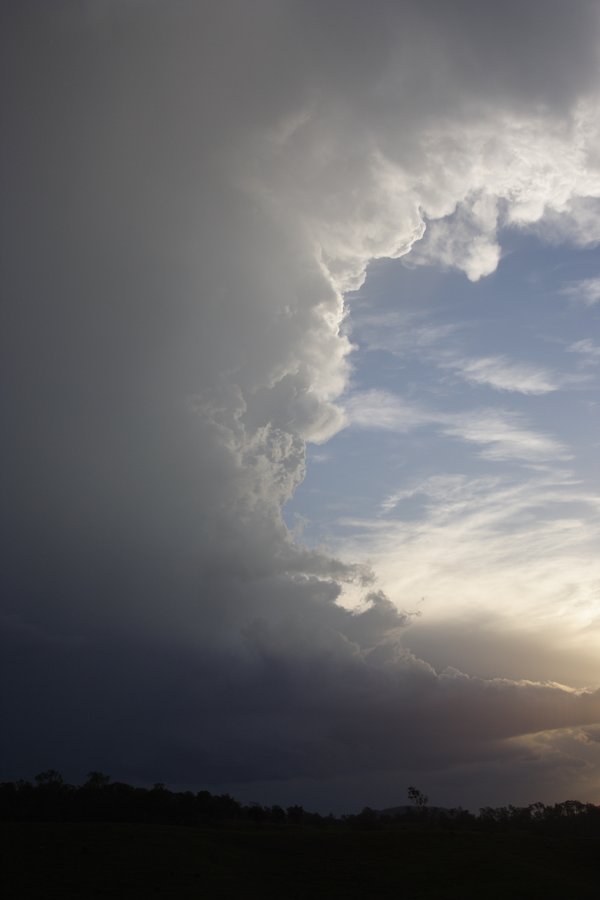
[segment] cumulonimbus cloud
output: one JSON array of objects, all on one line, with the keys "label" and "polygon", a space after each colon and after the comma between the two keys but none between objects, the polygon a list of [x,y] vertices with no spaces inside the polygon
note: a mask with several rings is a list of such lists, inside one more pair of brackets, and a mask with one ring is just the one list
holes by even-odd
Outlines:
[{"label": "cumulonimbus cloud", "polygon": [[[493,271],[500,257],[499,230],[560,222],[581,243],[583,222],[598,221],[597,10],[594,3],[506,3],[499,9],[471,2],[380,4],[265,2],[114,4],[101,16],[87,5],[20,5],[5,13],[9,181],[3,226],[9,315],[3,333],[10,398],[2,403],[8,433],[4,469],[9,475],[3,514],[9,561],[4,574],[8,612],[22,623],[24,650],[10,659],[21,689],[8,703],[15,739],[10,765],[72,764],[95,745],[85,732],[83,690],[94,700],[103,732],[90,728],[109,764],[122,767],[154,733],[142,770],[158,779],[166,759],[180,759],[186,780],[225,779],[226,764],[246,780],[275,771],[279,777],[391,765],[405,738],[404,718],[414,717],[414,751],[460,726],[471,747],[520,733],[598,719],[598,698],[546,686],[472,683],[466,676],[441,676],[393,644],[407,618],[373,589],[371,572],[294,544],[280,512],[304,476],[306,442],[323,442],[345,424],[336,402],[347,384],[350,343],[343,334],[344,292],[360,284],[370,259],[405,255],[458,268],[475,280]],[[354,614],[337,606],[343,580],[359,584],[367,597],[365,611]],[[60,635],[74,639],[38,695],[26,686],[43,682]],[[24,704],[32,711],[20,739],[15,722]],[[135,712],[122,732],[125,699]],[[38,653],[40,633],[54,636]]]}]

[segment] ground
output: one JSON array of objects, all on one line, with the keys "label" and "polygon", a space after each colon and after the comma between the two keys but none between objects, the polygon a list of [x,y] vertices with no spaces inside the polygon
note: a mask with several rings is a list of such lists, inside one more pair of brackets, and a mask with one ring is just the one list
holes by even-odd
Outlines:
[{"label": "ground", "polygon": [[552,838],[528,834],[491,834],[418,830],[401,827],[371,831],[283,827],[207,828],[150,825],[18,823],[2,825],[2,876],[5,900],[82,900],[156,898],[227,898],[256,897],[289,900],[297,898],[393,898],[451,900],[502,900],[597,897],[600,874],[600,839]]}]

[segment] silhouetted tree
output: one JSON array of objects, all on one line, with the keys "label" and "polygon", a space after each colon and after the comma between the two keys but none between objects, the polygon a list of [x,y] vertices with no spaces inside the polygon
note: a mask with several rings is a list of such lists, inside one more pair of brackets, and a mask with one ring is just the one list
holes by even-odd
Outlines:
[{"label": "silhouetted tree", "polygon": [[356,818],[356,822],[359,827],[369,829],[374,827],[377,825],[379,818],[379,814],[369,806],[365,806]]},{"label": "silhouetted tree", "polygon": [[287,812],[288,820],[293,823],[297,824],[301,823],[304,818],[305,814],[303,807],[298,805],[294,805],[287,808]]},{"label": "silhouetted tree", "polygon": [[87,775],[87,780],[83,787],[89,789],[97,790],[108,786],[110,782],[110,776],[104,774],[98,771],[90,771]]},{"label": "silhouetted tree", "polygon": [[56,789],[61,787],[64,783],[62,775],[56,770],[52,769],[48,769],[36,775],[34,779],[38,787],[48,788],[52,788]]},{"label": "silhouetted tree", "polygon": [[402,828],[416,821],[444,828],[476,829],[483,832],[529,831],[541,834],[600,838],[600,806],[571,800],[549,806],[537,802],[526,807],[509,806],[481,808],[478,818],[460,808],[450,810],[426,809],[428,798],[414,786],[407,788],[413,811],[404,807],[381,813],[366,807],[359,814],[327,817],[305,811],[301,805],[290,806],[285,812],[280,806],[264,807],[259,804],[242,805],[228,794],[213,795],[207,791],[172,792],[159,782],[149,789],[112,781],[102,773],[92,770],[81,787],[66,784],[57,770],[49,769],[38,774],[32,783],[25,781],[0,783],[0,821],[37,822],[135,822],[215,826],[219,828],[235,827],[242,822],[267,823],[304,828],[375,828],[379,830]]},{"label": "silhouetted tree", "polygon": [[428,797],[423,793],[419,790],[413,786],[408,786],[408,797],[409,799],[419,811],[423,811],[428,803]]},{"label": "silhouetted tree", "polygon": [[276,805],[271,807],[270,814],[271,821],[277,824],[281,824],[285,822],[286,818],[286,814],[282,807]]}]

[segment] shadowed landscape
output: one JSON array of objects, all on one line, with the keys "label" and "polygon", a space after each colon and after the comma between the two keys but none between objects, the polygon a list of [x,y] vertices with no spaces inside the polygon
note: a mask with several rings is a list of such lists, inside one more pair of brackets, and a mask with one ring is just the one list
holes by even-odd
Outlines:
[{"label": "shadowed landscape", "polygon": [[95,772],[81,788],[64,784],[57,772],[38,775],[35,786],[28,782],[2,784],[1,835],[3,880],[8,898],[210,897],[383,897],[430,898],[596,897],[600,870],[600,807],[573,801],[546,806],[487,808],[475,815],[462,809],[450,810],[414,805],[381,812],[367,808],[358,814],[335,817],[310,813],[299,807],[244,806],[227,795],[215,796],[206,791],[175,793],[158,784],[150,790],[111,782]]},{"label": "shadowed landscape", "polygon": [[0,897],[15,900],[232,898],[583,899],[600,896],[600,204],[600,1],[586,0],[5,0],[0,3],[0,118],[2,129],[0,229]]}]

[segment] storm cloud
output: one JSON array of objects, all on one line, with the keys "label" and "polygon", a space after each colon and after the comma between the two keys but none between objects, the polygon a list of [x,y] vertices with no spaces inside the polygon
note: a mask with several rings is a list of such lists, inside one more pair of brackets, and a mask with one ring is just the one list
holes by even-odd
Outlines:
[{"label": "storm cloud", "polygon": [[[547,755],[513,741],[600,721],[600,693],[507,677],[487,680],[453,669],[438,671],[401,643],[411,619],[404,598],[381,593],[374,571],[302,545],[285,526],[281,510],[304,478],[307,443],[323,443],[348,423],[339,400],[351,374],[351,342],[343,332],[344,294],[362,283],[370,260],[411,255],[415,263],[457,268],[473,281],[494,272],[501,255],[499,232],[510,227],[582,243],[600,240],[600,147],[598,131],[598,7],[589,2],[317,2],[24,3],[4,5],[2,104],[6,142],[3,161],[2,501],[5,775],[16,778],[53,765],[73,778],[97,767],[123,778],[214,786],[314,779],[329,803],[328,780],[347,778],[349,799],[363,778],[401,771],[451,772],[456,766],[522,765],[547,767]],[[338,604],[346,585],[362,597],[354,611]],[[556,738],[556,769],[565,757]]]}]

